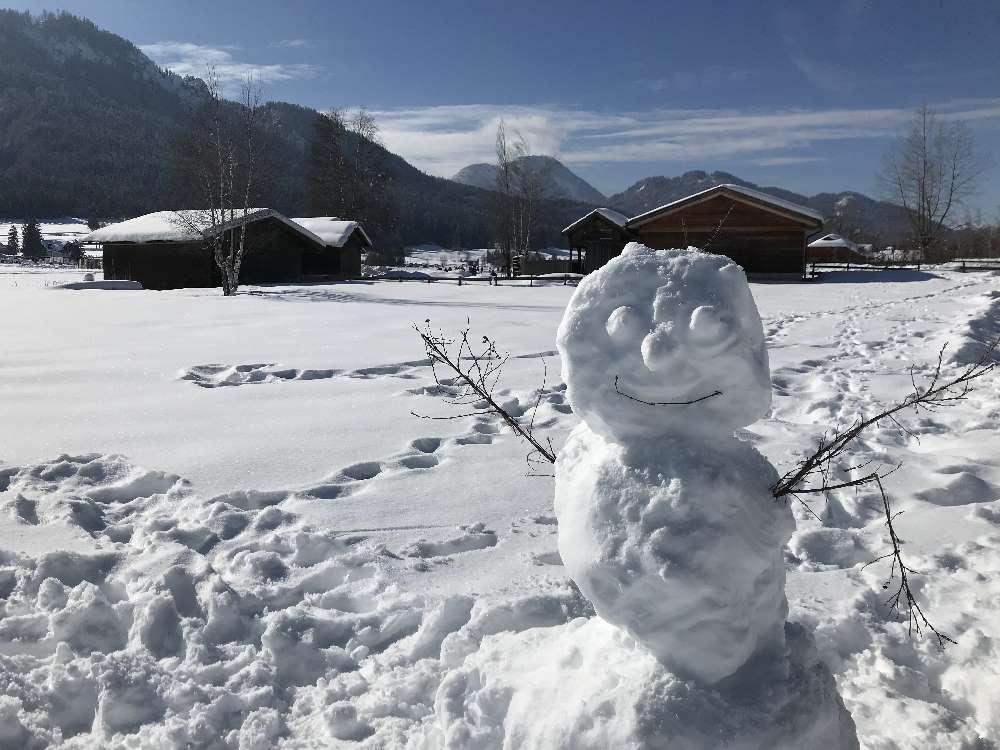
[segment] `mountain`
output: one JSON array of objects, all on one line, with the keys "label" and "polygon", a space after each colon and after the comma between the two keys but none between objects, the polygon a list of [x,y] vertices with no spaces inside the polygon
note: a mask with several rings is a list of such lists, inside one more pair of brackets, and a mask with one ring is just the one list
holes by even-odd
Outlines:
[{"label": "mountain", "polygon": [[633,216],[717,185],[727,183],[755,189],[818,211],[827,219],[826,229],[865,241],[890,239],[904,230],[906,218],[902,209],[891,203],[875,200],[857,192],[821,193],[810,197],[773,186],[761,186],[726,172],[689,171],[679,176],[670,178],[662,176],[643,178],[624,191],[608,197],[607,205],[628,215]]},{"label": "mountain", "polygon": [[[561,199],[597,205],[607,201],[606,197],[552,156],[528,155],[516,159],[514,165],[530,174],[540,177],[543,187],[543,195],[551,199]],[[451,179],[456,182],[493,191],[496,181],[497,169],[495,165],[486,163],[478,163],[467,166],[454,175]]]},{"label": "mountain", "polygon": [[[13,217],[70,215],[114,219],[160,210],[190,207],[190,191],[178,182],[171,156],[180,135],[186,130],[192,109],[207,93],[201,79],[179,76],[158,67],[132,43],[68,12],[37,15],[0,9],[0,213]],[[425,174],[394,153],[381,150],[392,179],[398,217],[398,232],[382,239],[393,246],[431,242],[446,246],[489,247],[494,196],[488,191]],[[307,215],[309,202],[305,181],[307,154],[318,112],[308,108],[281,102],[268,102],[261,116],[269,125],[268,161],[279,166],[257,185],[256,201],[291,215]],[[561,243],[560,230],[591,206],[553,198],[539,208],[542,219],[533,234],[538,247]]]}]

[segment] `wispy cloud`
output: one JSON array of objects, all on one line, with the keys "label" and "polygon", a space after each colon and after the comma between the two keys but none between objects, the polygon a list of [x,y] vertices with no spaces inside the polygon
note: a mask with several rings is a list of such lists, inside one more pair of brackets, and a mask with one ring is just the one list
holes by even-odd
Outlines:
[{"label": "wispy cloud", "polygon": [[314,65],[274,63],[268,64],[254,63],[239,59],[234,55],[241,50],[236,47],[214,47],[184,42],[166,41],[139,46],[141,50],[159,65],[180,75],[204,76],[209,68],[214,68],[222,87],[229,90],[250,74],[259,78],[262,83],[269,83],[315,77],[322,70]]},{"label": "wispy cloud", "polygon": [[284,39],[273,42],[268,46],[278,48],[313,48],[313,43],[311,40],[302,38],[296,38],[292,39]]},{"label": "wispy cloud", "polygon": [[691,70],[674,70],[660,77],[639,80],[636,84],[654,91],[669,91],[680,92],[710,88],[722,85],[743,82],[753,77],[754,73],[748,68],[738,68],[726,66],[708,66]]},{"label": "wispy cloud", "polygon": [[818,163],[828,161],[825,157],[788,156],[784,157],[768,157],[751,159],[750,163],[757,166],[767,167],[776,166],[790,166],[804,164]]},{"label": "wispy cloud", "polygon": [[[508,131],[520,132],[532,152],[552,154],[568,164],[579,166],[606,163],[700,162],[708,158],[737,158],[751,160],[762,166],[801,163],[822,158],[804,151],[825,142],[892,137],[900,134],[913,117],[913,108],[788,109],[767,112],[735,110],[652,110],[639,112],[609,113],[552,106],[508,106],[480,104],[375,111],[387,146],[424,170],[436,175],[449,176],[470,163],[492,161],[497,122],[503,117]],[[940,104],[936,108],[942,116],[1000,123],[1000,99],[983,99]]]}]

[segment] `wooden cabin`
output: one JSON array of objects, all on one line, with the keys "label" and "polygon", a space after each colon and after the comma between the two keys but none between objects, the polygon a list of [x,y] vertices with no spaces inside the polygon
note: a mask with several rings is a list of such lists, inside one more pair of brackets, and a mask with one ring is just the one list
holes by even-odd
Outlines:
[{"label": "wooden cabin", "polygon": [[806,240],[823,225],[823,216],[808,208],[743,186],[724,184],[689,196],[636,216],[621,224],[603,219],[594,211],[564,230],[571,247],[581,248],[586,255],[582,263],[585,273],[598,268],[620,252],[628,241],[637,241],[651,248],[664,249],[694,246],[732,258],[748,273],[762,275],[804,275],[806,267]]},{"label": "wooden cabin", "polygon": [[[331,217],[292,218],[294,223],[304,228],[322,240],[325,246],[323,250],[311,250],[303,258],[303,275],[307,278],[319,276],[360,277],[362,255],[372,247],[372,242],[360,223]],[[329,252],[332,247],[337,252]]]},{"label": "wooden cabin", "polygon": [[608,208],[597,208],[567,227],[562,232],[567,238],[570,250],[571,273],[589,273],[604,265],[613,257],[619,255],[626,244],[636,238],[626,229],[628,219],[625,215]]},{"label": "wooden cabin", "polygon": [[149,289],[168,289],[188,287],[213,287],[221,285],[220,272],[214,260],[210,239],[222,235],[224,242],[236,241],[245,223],[245,247],[239,282],[247,284],[303,281],[315,278],[359,277],[361,249],[371,244],[359,224],[326,217],[301,220],[323,224],[326,238],[271,209],[254,209],[244,217],[224,224],[212,225],[207,211],[166,211],[145,215],[96,230],[84,238],[85,242],[98,244],[103,248],[104,279],[134,280]]}]

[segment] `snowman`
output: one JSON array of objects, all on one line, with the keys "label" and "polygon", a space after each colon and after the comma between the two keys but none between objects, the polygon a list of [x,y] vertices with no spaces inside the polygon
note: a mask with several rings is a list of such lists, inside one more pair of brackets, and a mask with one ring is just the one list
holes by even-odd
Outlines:
[{"label": "snowman", "polygon": [[625,631],[674,674],[709,686],[733,675],[752,659],[782,661],[787,610],[783,549],[795,526],[788,504],[773,498],[770,488],[778,479],[774,467],[748,442],[733,433],[767,414],[772,396],[762,323],[741,268],[725,257],[694,250],[653,250],[632,242],[617,258],[582,281],[567,308],[557,338],[570,402],[582,421],[559,454],[556,470],[555,508],[559,526],[558,547],[567,571],[604,620]]},{"label": "snowman", "polygon": [[557,455],[555,500],[559,551],[567,572],[594,607],[599,617],[577,617],[563,624],[476,636],[475,627],[445,637],[440,659],[448,667],[439,684],[434,709],[408,747],[432,750],[605,750],[609,748],[712,750],[858,750],[856,728],[806,627],[787,622],[783,549],[795,526],[789,507],[771,495],[778,473],[752,445],[734,434],[767,413],[770,403],[769,369],[761,321],[742,270],[727,258],[695,250],[654,250],[632,243],[618,257],[583,280],[568,304],[557,338],[571,405],[582,420]]}]

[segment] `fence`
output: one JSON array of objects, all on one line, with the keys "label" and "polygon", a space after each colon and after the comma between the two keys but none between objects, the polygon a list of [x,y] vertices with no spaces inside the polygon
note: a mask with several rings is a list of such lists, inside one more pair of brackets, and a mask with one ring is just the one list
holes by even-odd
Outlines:
[{"label": "fence", "polygon": [[522,258],[519,276],[537,276],[554,273],[576,273],[573,261],[556,259],[554,260],[532,259]]}]

